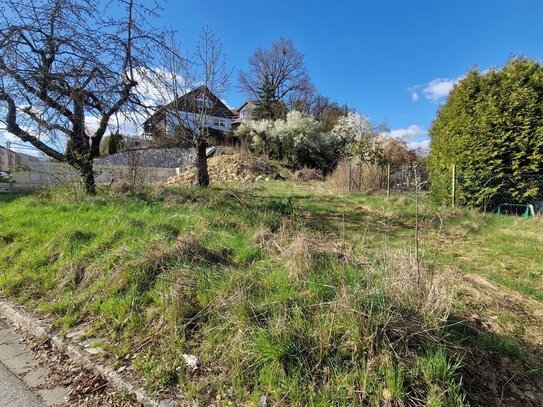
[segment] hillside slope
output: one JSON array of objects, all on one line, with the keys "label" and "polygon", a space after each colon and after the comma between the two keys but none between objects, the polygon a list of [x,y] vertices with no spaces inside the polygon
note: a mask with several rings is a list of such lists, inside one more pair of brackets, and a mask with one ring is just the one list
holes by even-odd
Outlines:
[{"label": "hillside slope", "polygon": [[[86,337],[98,339],[105,356],[112,364],[133,368],[156,394],[185,393],[202,405],[257,405],[265,399],[271,405],[426,405],[439,406],[486,405],[543,405],[542,354],[541,279],[537,278],[543,259],[539,243],[542,224],[533,219],[517,219],[435,207],[420,196],[417,212],[414,197],[346,196],[335,194],[323,183],[297,184],[273,181],[248,185],[232,183],[206,190],[163,186],[134,193],[104,192],[96,198],[81,198],[64,188],[32,194],[0,197],[0,293],[53,320],[61,330],[82,329]],[[197,357],[199,366],[194,370],[184,362],[183,353]],[[509,235],[522,232],[521,243]]]}]

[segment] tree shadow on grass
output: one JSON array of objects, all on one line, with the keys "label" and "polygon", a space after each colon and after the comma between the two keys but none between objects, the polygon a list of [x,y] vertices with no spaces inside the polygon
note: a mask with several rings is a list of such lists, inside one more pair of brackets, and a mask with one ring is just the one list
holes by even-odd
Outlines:
[{"label": "tree shadow on grass", "polygon": [[457,314],[448,318],[446,331],[449,347],[455,349],[457,353],[462,354],[462,366],[460,371],[462,375],[463,387],[470,405],[487,406],[493,405],[512,406],[543,406],[543,355],[540,348],[536,345],[510,335],[500,335],[488,329],[483,321],[476,318],[468,320]]},{"label": "tree shadow on grass", "polygon": [[19,192],[7,193],[0,193],[0,203],[5,203],[7,204],[15,201],[22,198],[32,195],[36,193],[36,191],[17,191]]}]

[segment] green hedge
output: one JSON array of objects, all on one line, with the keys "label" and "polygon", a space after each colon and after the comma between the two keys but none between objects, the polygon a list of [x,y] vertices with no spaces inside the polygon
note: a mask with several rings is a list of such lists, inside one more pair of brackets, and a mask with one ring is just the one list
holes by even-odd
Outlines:
[{"label": "green hedge", "polygon": [[543,67],[538,61],[522,58],[509,61],[501,70],[491,70],[485,73],[472,70],[455,86],[447,101],[440,109],[430,130],[431,148],[428,164],[432,196],[439,202],[450,201],[452,181],[452,163],[456,164],[458,177],[457,189],[458,203],[492,209],[502,203],[526,203],[542,199],[543,187]]}]

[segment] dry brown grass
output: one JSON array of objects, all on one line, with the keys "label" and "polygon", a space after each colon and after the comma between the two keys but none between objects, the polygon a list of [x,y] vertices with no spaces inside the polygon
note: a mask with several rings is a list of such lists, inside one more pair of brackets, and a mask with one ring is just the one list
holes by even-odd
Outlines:
[{"label": "dry brown grass", "polygon": [[351,190],[355,192],[370,193],[381,190],[386,186],[386,174],[383,168],[376,165],[370,164],[356,165],[351,163],[347,160],[343,160],[338,165],[334,171],[326,178],[333,183],[339,191],[349,191],[349,174],[351,178]]},{"label": "dry brown grass", "polygon": [[398,302],[408,304],[423,313],[428,319],[437,322],[447,321],[455,298],[454,288],[456,279],[454,275],[440,276],[440,278],[434,278],[431,264],[424,262],[417,263],[416,256],[411,252],[404,250],[387,250],[382,255],[382,260],[385,270],[382,279],[384,289],[388,296],[397,300]]}]

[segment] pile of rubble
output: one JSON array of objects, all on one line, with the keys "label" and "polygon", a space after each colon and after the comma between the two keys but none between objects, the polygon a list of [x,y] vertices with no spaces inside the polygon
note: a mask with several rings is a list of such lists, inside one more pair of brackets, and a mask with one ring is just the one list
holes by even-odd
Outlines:
[{"label": "pile of rubble", "polygon": [[[234,181],[253,182],[261,180],[279,179],[277,172],[264,160],[260,158],[248,155],[232,154],[214,156],[208,160],[208,170],[211,182],[224,181]],[[175,184],[189,185],[197,183],[197,172],[195,167],[191,169],[183,172],[177,176],[167,179],[164,183],[167,185],[177,185]]]},{"label": "pile of rubble", "polygon": [[293,179],[299,181],[323,181],[324,179],[324,175],[322,171],[317,169],[304,168],[304,169],[299,170],[294,173]]}]

